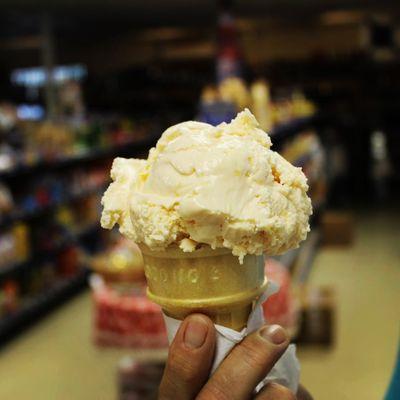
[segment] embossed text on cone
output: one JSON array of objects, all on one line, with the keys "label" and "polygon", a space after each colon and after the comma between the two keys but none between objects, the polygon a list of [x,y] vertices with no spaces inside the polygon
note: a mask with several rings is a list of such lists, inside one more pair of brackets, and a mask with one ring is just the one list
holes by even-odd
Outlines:
[{"label": "embossed text on cone", "polygon": [[148,284],[148,297],[159,304],[167,315],[181,320],[193,312],[200,312],[206,314],[216,323],[239,331],[245,327],[250,313],[256,300],[265,289],[267,282],[264,273],[264,262],[262,256],[246,255],[241,265],[238,258],[225,249],[213,250],[207,247],[190,253],[183,253],[178,247],[158,252],[149,251],[146,247],[141,246],[143,252],[145,273]]}]

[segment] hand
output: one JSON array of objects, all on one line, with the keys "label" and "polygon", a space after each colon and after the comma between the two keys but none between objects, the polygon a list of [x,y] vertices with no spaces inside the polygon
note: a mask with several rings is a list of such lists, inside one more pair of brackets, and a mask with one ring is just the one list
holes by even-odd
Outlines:
[{"label": "hand", "polygon": [[[185,319],[181,325],[170,348],[168,359],[159,391],[159,400],[239,400],[252,399],[255,387],[264,378],[284,352],[289,344],[289,339],[284,329],[277,325],[264,326],[247,337],[231,351],[212,376],[209,378],[215,348],[216,336],[214,325],[208,317],[200,314],[193,314]],[[259,400],[309,400],[313,400],[302,387],[297,397],[288,389],[275,383],[268,383],[254,399]]]}]

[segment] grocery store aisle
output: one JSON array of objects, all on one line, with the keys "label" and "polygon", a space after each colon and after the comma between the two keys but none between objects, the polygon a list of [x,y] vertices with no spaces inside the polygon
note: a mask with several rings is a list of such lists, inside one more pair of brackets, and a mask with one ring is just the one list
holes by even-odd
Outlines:
[{"label": "grocery store aisle", "polygon": [[90,342],[90,298],[87,293],[78,297],[60,309],[4,348],[0,354],[0,374],[3,378],[0,384],[0,399],[41,399],[45,400],[56,399],[86,399],[95,398],[107,400],[115,397],[114,381],[115,365],[120,355],[114,352],[102,352],[96,351]]},{"label": "grocery store aisle", "polygon": [[[11,399],[20,400],[24,399],[41,400],[111,400],[116,399],[116,367],[119,360],[128,353],[117,350],[100,350],[93,346],[90,339],[91,325],[91,301],[89,291],[76,298],[22,335],[16,340],[11,342],[4,348],[0,350],[0,399]],[[156,358],[163,357],[162,351],[149,355]],[[145,352],[140,352],[137,357],[150,356]]]},{"label": "grocery store aisle", "polygon": [[[400,216],[381,214],[360,216],[358,224],[356,241],[354,247],[335,249],[323,249],[318,255],[312,271],[311,284],[326,284],[335,286],[337,297],[337,337],[336,346],[330,350],[302,347],[299,352],[302,365],[302,380],[315,396],[315,400],[326,400],[381,399],[388,382],[393,365],[399,336],[400,272]],[[125,352],[96,349],[90,342],[90,296],[85,292],[0,351],[0,399],[67,400],[111,400],[116,398],[116,364]]]},{"label": "grocery store aisle", "polygon": [[400,335],[399,326],[400,286],[400,215],[386,212],[360,215],[357,219],[356,240],[354,246],[346,248],[324,249],[319,252],[314,265],[310,283],[314,285],[329,285],[335,287],[337,300],[337,315],[336,346],[331,350],[301,348],[299,353],[302,365],[302,381],[310,390],[317,400],[351,400],[356,399],[371,400],[382,399],[392,372]]}]

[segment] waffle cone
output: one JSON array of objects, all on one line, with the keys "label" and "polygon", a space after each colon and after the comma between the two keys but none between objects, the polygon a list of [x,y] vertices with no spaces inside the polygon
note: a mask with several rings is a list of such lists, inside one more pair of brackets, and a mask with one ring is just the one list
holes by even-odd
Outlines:
[{"label": "waffle cone", "polygon": [[250,313],[256,300],[265,289],[267,282],[264,273],[264,262],[261,256],[249,255],[244,257],[243,264],[239,263],[238,257],[234,256],[226,249],[219,249],[203,248],[190,253],[185,253],[177,248],[171,248],[161,252],[153,252],[142,246],[145,273],[148,285],[147,293],[149,298],[161,306],[166,315],[182,320],[191,313],[198,312],[208,315],[215,323],[239,331],[245,327]]}]

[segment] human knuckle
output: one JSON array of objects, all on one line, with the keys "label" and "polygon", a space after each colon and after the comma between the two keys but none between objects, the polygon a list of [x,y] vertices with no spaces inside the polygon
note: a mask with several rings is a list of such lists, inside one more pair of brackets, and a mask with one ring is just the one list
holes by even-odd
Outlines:
[{"label": "human knuckle", "polygon": [[284,386],[280,385],[276,383],[270,383],[270,392],[272,392],[274,397],[272,398],[279,400],[296,400],[296,397],[292,391]]},{"label": "human knuckle", "polygon": [[230,393],[225,389],[220,386],[216,383],[214,383],[206,386],[200,393],[196,398],[196,400],[232,400],[232,397]]},{"label": "human knuckle", "polygon": [[174,393],[178,393],[181,389],[178,381],[168,374],[164,374],[164,375],[160,383],[158,390],[158,400],[167,400],[171,398],[171,394]]},{"label": "human knuckle", "polygon": [[249,339],[250,340],[245,340],[238,346],[236,350],[238,359],[247,364],[252,368],[258,368],[256,369],[264,368],[268,360],[268,356],[267,352],[254,341]]},{"label": "human knuckle", "polygon": [[197,370],[196,364],[192,362],[189,358],[184,356],[185,355],[178,353],[174,353],[176,354],[171,354],[168,363],[169,374],[178,378],[178,377],[183,380],[189,382],[196,380]]}]

